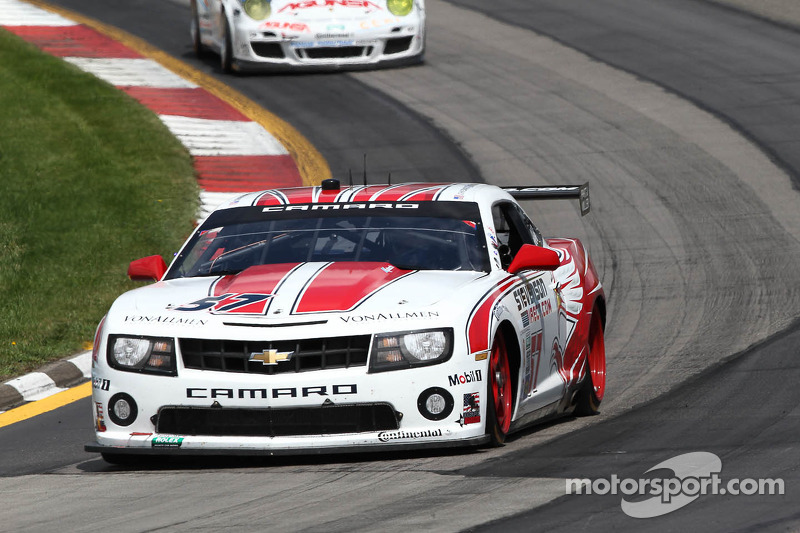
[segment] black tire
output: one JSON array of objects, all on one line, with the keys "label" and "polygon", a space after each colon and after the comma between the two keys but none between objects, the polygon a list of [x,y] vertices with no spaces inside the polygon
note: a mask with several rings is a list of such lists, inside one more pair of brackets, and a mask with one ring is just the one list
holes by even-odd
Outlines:
[{"label": "black tire", "polygon": [[191,19],[190,32],[194,52],[197,57],[203,59],[206,55],[206,49],[201,40],[199,22],[199,16],[195,0],[191,2],[192,21]]},{"label": "black tire", "polygon": [[220,52],[221,68],[224,73],[229,74],[233,72],[233,57],[232,42],[227,18],[223,12],[222,19],[222,33],[223,31],[222,45]]},{"label": "black tire", "polygon": [[587,358],[587,372],[577,396],[576,401],[575,414],[579,416],[591,416],[599,413],[599,407],[605,393],[605,381],[606,363],[603,327],[599,311],[595,308],[592,314],[589,336],[587,344],[589,351]]},{"label": "black tire", "polygon": [[486,433],[490,438],[489,442],[491,446],[496,447],[503,446],[510,427],[513,405],[512,382],[507,348],[502,332],[497,332],[490,354],[486,396],[487,400]]}]

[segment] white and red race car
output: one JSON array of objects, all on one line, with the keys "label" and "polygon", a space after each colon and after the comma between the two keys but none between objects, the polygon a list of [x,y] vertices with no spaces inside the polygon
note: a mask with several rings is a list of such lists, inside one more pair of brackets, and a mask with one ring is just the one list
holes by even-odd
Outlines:
[{"label": "white and red race car", "polygon": [[595,414],[605,390],[605,299],[601,284],[583,245],[576,239],[544,239],[514,198],[581,196],[582,210],[589,210],[587,187],[533,187],[508,190],[485,184],[408,184],[341,187],[337,180],[326,180],[322,186],[272,190],[244,195],[218,208],[197,228],[168,268],[159,255],[132,262],[128,274],[134,279],[159,281],[119,296],[99,326],[93,353],[93,408],[97,440],[85,447],[112,462],[127,460],[129,454],[261,454],[334,452],[502,443],[508,434],[535,421],[565,413]]},{"label": "white and red race car", "polygon": [[423,58],[425,46],[425,0],[191,0],[191,16],[190,33],[196,54],[202,57],[208,49],[220,54],[222,71],[297,69],[305,67],[330,69],[334,68],[419,63]]}]

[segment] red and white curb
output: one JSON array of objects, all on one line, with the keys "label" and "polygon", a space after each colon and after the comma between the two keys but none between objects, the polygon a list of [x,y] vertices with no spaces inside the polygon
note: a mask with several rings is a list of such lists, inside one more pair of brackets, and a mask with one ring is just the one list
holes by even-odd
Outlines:
[{"label": "red and white curb", "polygon": [[202,219],[221,202],[242,192],[304,184],[297,165],[285,147],[260,124],[251,120],[229,104],[191,81],[183,78],[151,59],[88,26],[75,22],[63,16],[17,0],[0,0],[0,26],[42,49],[119,88],[155,112],[166,126],[184,145],[192,156],[201,191],[201,208],[198,218]]},{"label": "red and white curb", "polygon": [[[92,28],[61,15],[17,0],[0,0],[0,26],[40,48],[117,87],[154,111],[174,136],[180,140],[191,154],[201,190],[201,207],[197,218],[201,220],[220,203],[243,192],[280,187],[303,185],[303,181],[295,161],[284,146],[260,124],[251,120],[233,106],[203,88],[171,71],[157,62]],[[5,409],[49,396],[91,378],[91,352],[87,352],[46,366],[42,370],[0,384],[0,409]]]},{"label": "red and white curb", "polygon": [[5,409],[42,399],[84,382],[91,378],[91,352],[85,352],[76,356],[49,364],[38,371],[7,381],[0,386],[0,409]]}]

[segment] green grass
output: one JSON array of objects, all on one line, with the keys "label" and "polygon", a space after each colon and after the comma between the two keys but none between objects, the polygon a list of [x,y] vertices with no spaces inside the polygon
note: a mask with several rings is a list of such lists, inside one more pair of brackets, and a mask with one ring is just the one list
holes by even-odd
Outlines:
[{"label": "green grass", "polygon": [[0,28],[0,381],[25,373],[47,362],[77,353],[91,341],[97,324],[117,295],[138,285],[126,278],[127,263],[145,255],[162,254],[168,261],[191,230],[197,205],[197,187],[189,154],[152,112],[113,87],[56,58],[47,55]]}]

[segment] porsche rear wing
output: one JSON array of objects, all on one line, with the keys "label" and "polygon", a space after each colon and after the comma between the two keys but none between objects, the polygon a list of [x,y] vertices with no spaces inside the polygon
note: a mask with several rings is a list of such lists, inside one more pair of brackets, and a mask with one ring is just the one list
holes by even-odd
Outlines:
[{"label": "porsche rear wing", "polygon": [[500,187],[516,199],[545,199],[549,200],[558,199],[578,199],[580,207],[581,215],[584,216],[590,211],[590,204],[589,185],[588,182],[581,185],[543,186],[506,186]]}]

